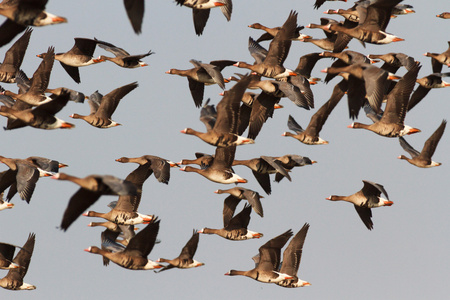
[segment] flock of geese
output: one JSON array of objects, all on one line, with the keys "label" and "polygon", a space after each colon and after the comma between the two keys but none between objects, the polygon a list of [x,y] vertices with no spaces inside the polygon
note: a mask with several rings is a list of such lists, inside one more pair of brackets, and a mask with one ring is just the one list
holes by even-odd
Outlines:
[{"label": "flock of geese", "polygon": [[[91,246],[84,251],[103,256],[104,266],[111,262],[130,270],[167,270],[173,268],[192,268],[205,265],[194,258],[201,234],[214,234],[229,240],[244,240],[264,237],[262,233],[247,229],[252,211],[263,217],[262,194],[240,186],[216,190],[217,194],[227,194],[223,208],[223,228],[195,230],[177,258],[152,261],[148,257],[158,240],[160,218],[138,211],[145,181],[152,176],[160,183],[169,184],[171,167],[198,174],[213,182],[224,184],[247,183],[245,179],[234,172],[233,166],[244,165],[251,169],[257,181],[266,194],[272,194],[270,174],[275,174],[275,181],[290,180],[292,168],[315,164],[314,160],[298,155],[262,156],[246,160],[235,160],[235,153],[242,145],[253,144],[265,123],[280,106],[280,98],[288,98],[296,105],[307,110],[316,108],[311,85],[318,84],[318,79],[310,76],[317,60],[331,58],[335,61],[325,70],[327,83],[338,75],[342,77],[327,101],[313,114],[305,129],[290,115],[287,124],[289,131],[282,134],[308,145],[328,144],[319,134],[329,115],[344,96],[348,98],[349,117],[353,120],[358,118],[361,108],[374,123],[368,124],[354,122],[347,127],[365,129],[385,137],[398,138],[401,146],[412,158],[403,155],[399,157],[418,167],[425,168],[440,166],[432,157],[446,127],[445,119],[427,141],[421,151],[415,150],[403,137],[421,131],[404,123],[405,117],[432,89],[450,86],[444,79],[449,73],[442,73],[443,64],[450,68],[450,47],[443,53],[425,53],[431,58],[433,73],[420,79],[421,63],[404,53],[389,53],[381,55],[366,55],[347,49],[351,39],[358,39],[361,43],[386,44],[404,40],[386,31],[388,24],[395,21],[393,17],[414,12],[410,5],[399,4],[403,0],[361,0],[348,9],[330,10],[326,14],[337,14],[345,18],[344,22],[322,17],[319,24],[308,24],[308,28],[321,29],[327,38],[320,40],[301,33],[303,27],[297,25],[297,12],[291,10],[281,27],[270,28],[256,22],[248,27],[266,31],[258,40],[249,39],[248,49],[255,62],[220,60],[205,63],[192,59],[193,68],[187,70],[171,69],[165,73],[186,77],[190,94],[196,107],[200,108],[200,119],[206,127],[205,132],[186,127],[181,133],[194,136],[215,147],[215,154],[195,153],[196,159],[184,159],[178,163],[156,156],[122,157],[115,160],[120,163],[133,163],[139,165],[124,179],[109,175],[91,175],[81,178],[59,171],[68,165],[52,159],[34,156],[22,159],[0,156],[7,169],[0,174],[0,210],[13,208],[11,201],[16,194],[29,203],[40,177],[72,182],[79,186],[69,200],[59,228],[65,231],[81,216],[104,218],[105,222],[91,222],[90,226],[106,226],[101,235],[102,247]],[[138,82],[133,82],[114,89],[106,95],[95,92],[87,98],[83,93],[66,88],[49,89],[50,77],[56,59],[75,83],[81,83],[79,68],[109,61],[123,68],[136,68],[146,66],[142,59],[152,54],[151,50],[144,54],[132,55],[125,50],[110,43],[93,38],[75,38],[73,49],[57,54],[51,45],[45,53],[37,55],[42,61],[30,79],[21,67],[33,30],[29,27],[68,22],[65,18],[45,12],[46,1],[3,0],[0,4],[0,13],[9,19],[1,26],[0,42],[3,46],[16,39],[7,51],[0,67],[0,79],[9,89],[2,89],[0,113],[6,120],[5,130],[14,130],[27,126],[45,130],[75,128],[74,124],[55,117],[70,100],[81,104],[88,98],[90,115],[71,114],[70,118],[83,120],[95,127],[105,129],[121,125],[111,119],[121,100],[138,87]],[[254,257],[255,268],[247,271],[231,270],[224,275],[243,275],[259,281],[292,288],[311,285],[297,276],[306,235],[310,225],[306,223],[296,234],[289,230],[269,240],[259,248],[259,254]],[[36,287],[23,281],[29,265],[35,242],[35,234],[31,232],[23,247],[0,242],[0,268],[9,270],[6,276],[0,279],[0,287],[13,290],[32,289]],[[327,200],[350,202],[368,230],[373,229],[371,208],[393,205],[383,185],[363,179],[363,188],[350,196],[331,195]],[[229,22],[232,14],[232,0],[176,0],[176,4],[192,8],[195,33],[201,36],[211,9],[218,6]],[[325,50],[302,56],[295,70],[283,66],[293,41],[310,42]],[[124,1],[133,29],[139,34],[144,11],[143,1]],[[116,195],[119,199],[110,203],[108,213],[87,211],[102,195]],[[216,84],[224,90],[222,99],[214,106],[204,99],[205,86]],[[225,78],[221,73],[223,68],[241,67],[247,73]],[[93,57],[96,46],[115,55]],[[401,68],[407,69],[405,75],[400,77],[394,74]],[[242,200],[247,201],[240,212],[235,211]],[[450,19],[450,13],[441,13],[438,18]],[[19,89],[18,94],[10,90],[15,83]],[[318,8],[325,2],[317,0],[313,7]],[[268,49],[260,45],[264,41],[270,41]],[[137,224],[147,225],[135,233]],[[374,65],[380,60],[385,62],[380,68]],[[225,91],[225,83],[234,85]],[[281,257],[281,248],[287,245]]]}]

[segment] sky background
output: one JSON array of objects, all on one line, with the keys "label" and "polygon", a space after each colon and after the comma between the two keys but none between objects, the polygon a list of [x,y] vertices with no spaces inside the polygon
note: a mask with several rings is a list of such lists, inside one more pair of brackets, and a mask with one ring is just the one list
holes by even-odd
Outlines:
[{"label": "sky background", "polygon": [[[439,168],[421,169],[396,158],[404,152],[396,139],[385,138],[364,130],[350,129],[346,97],[336,106],[319,135],[329,141],[328,145],[310,146],[282,136],[290,113],[304,128],[309,122],[310,118],[330,96],[333,88],[341,79],[336,78],[328,84],[320,83],[312,87],[315,98],[315,109],[306,111],[285,98],[280,101],[284,107],[267,121],[254,144],[237,147],[236,159],[248,159],[265,155],[299,154],[319,162],[311,166],[293,169],[291,182],[272,183],[272,195],[266,196],[247,167],[235,167],[236,173],[249,180],[244,186],[263,194],[264,219],[252,212],[249,229],[264,233],[264,238],[245,241],[229,241],[214,235],[201,235],[195,259],[205,263],[201,268],[182,270],[176,269],[157,274],[152,271],[130,271],[113,264],[104,267],[100,256],[84,252],[87,247],[100,244],[101,228],[88,228],[87,223],[101,219],[80,217],[65,233],[57,228],[70,198],[79,188],[75,184],[44,178],[39,180],[30,204],[14,196],[14,209],[0,212],[1,241],[20,245],[24,244],[30,232],[36,232],[36,245],[25,281],[37,286],[37,290],[16,292],[0,289],[0,299],[110,299],[151,297],[161,299],[270,299],[274,298],[331,299],[441,299],[448,297],[450,233],[448,222],[450,188],[448,184],[450,138],[446,131],[432,159],[443,163]],[[135,35],[128,20],[122,1],[96,1],[80,0],[75,2],[49,1],[47,11],[67,17],[69,23],[34,29],[22,68],[31,77],[41,60],[35,56],[53,45],[57,53],[68,51],[73,45],[75,37],[97,38],[123,48],[132,54],[142,54],[151,50],[157,53],[144,59],[150,67],[126,70],[110,62],[80,68],[81,84],[76,84],[56,61],[51,75],[50,88],[63,86],[89,94],[97,90],[105,94],[118,87],[136,81],[140,85],[122,100],[112,118],[124,126],[108,129],[97,129],[81,120],[70,120],[71,113],[89,114],[89,105],[70,102],[57,116],[76,125],[75,129],[46,131],[29,127],[2,133],[1,155],[14,158],[44,156],[68,164],[63,172],[81,177],[93,174],[110,174],[124,179],[138,165],[116,163],[115,159],[123,156],[134,157],[149,154],[176,161],[193,158],[195,152],[214,153],[215,149],[197,138],[179,133],[185,126],[205,131],[189,91],[186,78],[165,74],[170,68],[191,69],[190,58],[205,62],[222,59],[239,60],[254,63],[247,49],[248,37],[258,38],[263,32],[246,27],[257,21],[269,27],[282,26],[291,10],[298,10],[298,24],[318,23],[325,10],[351,7],[353,3],[327,2],[318,10],[313,9],[314,1],[258,0],[234,1],[231,21],[227,22],[219,9],[212,10],[202,37],[194,33],[191,8],[177,6],[174,1],[146,1],[142,34]],[[211,182],[197,174],[172,169],[170,183],[166,185],[158,183],[153,176],[145,182],[139,212],[157,215],[161,220],[158,238],[163,242],[154,247],[148,258],[175,258],[192,234],[192,230],[204,227],[221,228],[224,195],[213,194],[214,190],[234,187]],[[349,49],[366,54],[405,52],[423,64],[419,78],[432,73],[430,60],[422,53],[446,51],[449,21],[434,16],[450,9],[448,1],[425,1],[411,0],[404,3],[413,5],[416,13],[392,19],[387,30],[406,41],[383,46],[367,44],[365,49],[356,39],[350,42]],[[306,288],[288,289],[238,276],[223,276],[229,269],[248,270],[255,267],[251,259],[265,242],[289,229],[296,233],[306,221],[311,225],[304,246],[298,277],[313,284]],[[434,90],[406,116],[406,123],[423,131],[405,139],[420,152],[424,143],[450,112],[450,89]],[[383,184],[394,206],[372,209],[374,230],[368,231],[350,203],[325,201],[329,195],[349,195],[363,188],[362,179]],[[312,44],[293,42],[285,66],[294,70],[301,55],[323,51]],[[216,105],[222,90],[216,85],[205,87],[205,101],[209,96]],[[108,203],[118,197],[104,196],[90,209],[106,213]],[[321,59],[312,72],[313,77],[326,77],[319,71],[332,63],[331,59]],[[303,33],[319,38],[325,37],[320,29],[304,29]],[[223,70],[224,78],[245,70],[229,66]],[[111,54],[98,47],[94,56]],[[18,37],[0,49],[1,56]],[[361,111],[358,122],[370,123]],[[17,89],[14,85],[1,84],[7,89]]]}]

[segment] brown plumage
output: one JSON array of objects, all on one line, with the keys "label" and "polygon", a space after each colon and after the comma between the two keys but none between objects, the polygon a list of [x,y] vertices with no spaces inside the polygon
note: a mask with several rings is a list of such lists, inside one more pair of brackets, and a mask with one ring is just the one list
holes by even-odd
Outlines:
[{"label": "brown plumage", "polygon": [[195,229],[192,236],[183,248],[179,256],[173,259],[158,258],[157,262],[169,263],[165,266],[158,272],[160,272],[174,268],[182,268],[180,269],[199,267],[205,264],[197,261],[193,258],[197,249],[198,244],[199,240],[199,234]]},{"label": "brown plumage", "polygon": [[159,224],[160,220],[155,219],[132,238],[124,250],[119,252],[113,252],[106,250],[104,250],[94,246],[88,247],[85,251],[96,254],[99,254],[110,260],[116,264],[124,268],[134,270],[147,270],[161,268],[161,265],[150,260],[147,257],[152,250],[159,230]]},{"label": "brown plumage", "polygon": [[71,181],[80,186],[79,190],[72,196],[64,213],[60,227],[64,231],[89,207],[99,199],[103,195],[128,195],[137,196],[138,190],[134,184],[110,175],[91,175],[81,178],[62,173],[58,173],[50,178],[54,178],[52,179]]},{"label": "brown plumage", "polygon": [[205,142],[211,145],[219,147],[226,147],[250,143],[254,143],[254,141],[250,139],[241,137],[236,134],[237,133],[239,116],[239,110],[242,97],[250,81],[250,76],[245,76],[229,90],[225,92],[222,99],[217,106],[217,118],[213,128],[205,133],[199,132],[190,128],[187,128],[181,131],[183,133],[197,136]]},{"label": "brown plumage", "polygon": [[23,282],[23,281],[28,269],[33,252],[35,243],[35,233],[30,233],[28,238],[26,242],[14,259],[13,263],[19,266],[19,268],[10,269],[5,277],[0,280],[0,286],[6,289],[13,290],[32,290],[37,288],[33,285]]},{"label": "brown plumage", "polygon": [[293,279],[293,276],[288,275],[284,274],[278,272],[281,260],[281,249],[287,242],[292,235],[293,235],[292,230],[289,230],[284,233],[270,240],[263,245],[259,249],[259,262],[255,268],[247,271],[231,270],[224,275],[233,276],[239,275],[249,277],[253,279],[261,282],[270,283],[276,283],[288,279]]},{"label": "brown plumage", "polygon": [[89,98],[89,102],[91,110],[90,114],[86,116],[81,115],[74,113],[70,117],[77,119],[82,119],[91,125],[98,128],[108,128],[117,126],[121,125],[111,119],[112,115],[115,111],[121,99],[138,86],[137,82],[134,82],[115,89],[100,99],[93,99]]},{"label": "brown plumage", "polygon": [[291,71],[286,69],[283,64],[288,54],[297,26],[297,17],[298,13],[294,11],[291,11],[286,21],[281,28],[270,44],[267,55],[263,61],[251,65],[244,62],[239,62],[234,65],[241,68],[246,68],[261,75],[266,77],[277,78],[295,75],[297,75]]},{"label": "brown plumage", "polygon": [[420,130],[416,128],[411,128],[410,126],[404,125],[404,121],[410,96],[415,84],[416,78],[421,67],[418,63],[416,66],[407,72],[388,95],[386,107],[382,117],[377,122],[368,125],[355,122],[348,126],[350,128],[361,128],[369,130],[386,137],[397,137],[409,134],[420,132]]},{"label": "brown plumage", "polygon": [[411,158],[402,155],[397,158],[403,159],[416,166],[422,168],[427,168],[435,166],[439,166],[442,164],[433,161],[431,159],[442,136],[444,132],[447,123],[444,119],[441,124],[430,137],[426,141],[421,152],[417,151],[410,145],[406,141],[403,137],[399,137],[400,144],[404,150],[410,154]]},{"label": "brown plumage", "polygon": [[[372,230],[373,228],[372,215],[371,208],[379,207],[384,206],[390,206],[394,203],[389,200],[387,193],[382,185],[369,181],[363,180],[364,185],[361,190],[349,196],[343,196],[333,195],[325,199],[327,200],[336,201],[346,201],[354,204],[354,207],[367,229]],[[381,195],[383,193],[386,199],[382,198]]]}]

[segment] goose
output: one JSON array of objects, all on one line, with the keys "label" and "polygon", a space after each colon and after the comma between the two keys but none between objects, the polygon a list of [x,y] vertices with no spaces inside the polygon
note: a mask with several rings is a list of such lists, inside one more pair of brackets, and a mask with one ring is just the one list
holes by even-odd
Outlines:
[{"label": "goose", "polygon": [[295,154],[287,154],[279,157],[264,157],[267,161],[271,160],[275,163],[279,164],[282,168],[286,170],[286,172],[284,173],[282,172],[277,172],[275,176],[275,182],[279,182],[285,177],[290,181],[292,180],[291,179],[289,175],[288,176],[284,175],[295,167],[302,167],[306,165],[311,165],[317,163],[317,161],[313,160],[312,160],[308,157],[303,156]]},{"label": "goose", "polygon": [[444,19],[450,19],[450,12],[443,12],[443,13],[436,15],[436,17]]},{"label": "goose", "polygon": [[80,115],[76,113],[73,114],[69,117],[76,119],[82,119],[91,125],[98,128],[109,128],[122,125],[111,119],[112,115],[115,111],[120,101],[124,97],[138,86],[138,82],[134,82],[115,89],[99,99],[94,97],[93,98],[89,97],[89,102],[91,110],[90,114],[86,116]]},{"label": "goose", "polygon": [[416,81],[419,85],[416,90],[412,93],[411,97],[408,103],[407,111],[409,111],[419,103],[432,89],[439,88],[450,87],[450,83],[443,80],[444,77],[450,77],[450,72],[445,73],[433,73],[427,76],[417,79]]},{"label": "goose", "polygon": [[450,41],[448,41],[449,48],[444,52],[442,53],[436,53],[426,52],[423,56],[431,57],[431,61],[433,73],[440,73],[442,70],[442,65],[447,65],[447,67],[450,67]]},{"label": "goose", "polygon": [[[343,72],[347,72],[358,79],[362,80],[365,88],[365,96],[370,105],[375,112],[379,113],[382,102],[389,83],[388,81],[389,73],[386,71],[371,64],[363,63],[355,63],[340,67],[329,67],[322,70],[322,72],[329,74],[338,74]],[[367,57],[363,56],[364,58],[368,59]]]},{"label": "goose", "polygon": [[403,66],[408,70],[409,70],[415,66],[416,62],[414,58],[403,53],[396,53],[390,52],[392,53],[380,54],[372,54],[368,55],[369,60],[370,59],[380,59],[386,62],[382,65],[381,69],[383,69],[391,73],[396,73],[399,68]]},{"label": "goose", "polygon": [[411,164],[421,168],[428,168],[441,165],[441,163],[435,162],[431,160],[431,159],[442,136],[444,132],[446,125],[446,120],[443,120],[441,124],[430,137],[426,141],[421,152],[414,149],[403,137],[399,137],[399,142],[403,149],[411,155],[411,159],[401,154],[398,158],[403,159],[407,161]]},{"label": "goose", "polygon": [[193,12],[193,19],[195,31],[198,36],[202,35],[205,26],[209,17],[210,9],[215,7],[219,7],[224,15],[228,21],[230,21],[232,12],[232,0],[216,0],[218,1],[210,0],[176,0],[177,5],[184,6],[192,8]]},{"label": "goose", "polygon": [[198,231],[194,229],[192,236],[183,248],[179,256],[173,259],[160,258],[155,262],[162,263],[169,263],[165,266],[157,273],[174,268],[178,268],[182,269],[199,267],[205,264],[198,261],[193,258],[197,249],[198,244],[199,240],[199,235]]},{"label": "goose", "polygon": [[123,251],[117,252],[113,252],[101,249],[95,246],[88,247],[84,251],[95,254],[99,254],[115,263],[116,264],[124,268],[134,270],[149,270],[161,268],[163,266],[147,258],[149,254],[153,249],[159,229],[160,220],[156,218],[143,229],[133,237]]},{"label": "goose", "polygon": [[280,270],[280,273],[290,275],[294,278],[280,281],[275,284],[283,287],[292,288],[308,286],[312,285],[308,282],[300,279],[297,275],[302,256],[303,246],[310,225],[306,222],[303,227],[299,231],[291,240],[289,244],[283,253],[283,259]]},{"label": "goose", "polygon": [[224,60],[211,61],[209,65],[193,59],[189,61],[194,65],[194,68],[185,70],[171,69],[165,73],[168,74],[178,75],[183,77],[187,77],[190,91],[196,107],[200,107],[202,104],[204,92],[204,86],[207,85],[218,84],[220,88],[225,89],[225,81],[221,72],[225,67],[233,65],[236,61]]},{"label": "goose", "polygon": [[[240,187],[234,187],[234,188],[223,190],[219,189],[214,192],[217,194],[221,194],[226,193],[230,194],[224,201],[224,206],[225,206],[234,212],[235,209],[241,200],[247,200],[257,214],[263,217],[263,210],[262,205],[260,200],[264,196],[260,196],[258,192],[248,189]],[[224,218],[224,223],[229,223],[225,221],[225,216]]]},{"label": "goose", "polygon": [[20,128],[26,126],[30,126],[35,128],[47,130],[58,129],[70,129],[75,127],[75,125],[65,121],[55,116],[67,103],[69,100],[70,95],[68,92],[62,91],[59,96],[50,99],[50,101],[36,107],[21,110],[17,110],[12,107],[2,106],[0,108],[0,115],[6,116],[10,120],[14,120],[4,129],[10,130]]},{"label": "goose", "polygon": [[283,174],[283,178],[285,176],[290,180],[290,176],[285,168],[281,165],[280,161],[276,160],[271,157],[267,156],[261,156],[258,158],[254,158],[246,160],[234,160],[231,166],[243,165],[251,169],[253,174],[264,191],[269,195],[271,194],[271,187],[269,175],[273,173],[278,174],[278,173]]},{"label": "goose", "polygon": [[369,125],[356,122],[354,122],[347,128],[361,128],[369,130],[379,135],[387,137],[397,137],[409,134],[420,132],[419,129],[404,125],[404,121],[406,114],[406,110],[411,93],[413,89],[419,71],[421,67],[418,63],[417,65],[406,73],[400,80],[388,95],[386,107],[382,117],[374,123]]},{"label": "goose", "polygon": [[226,91],[222,99],[217,106],[217,119],[213,128],[205,133],[199,132],[191,128],[186,128],[180,132],[182,133],[197,136],[205,142],[216,147],[227,147],[246,144],[250,144],[254,143],[254,140],[242,137],[236,134],[238,125],[240,103],[243,95],[251,79],[250,76],[246,76],[233,86],[230,90]]},{"label": "goose", "polygon": [[329,100],[322,105],[319,109],[311,118],[308,125],[305,130],[299,125],[291,115],[289,115],[288,122],[288,128],[296,132],[296,134],[289,132],[284,132],[281,136],[292,137],[307,145],[313,145],[328,144],[329,142],[319,137],[320,132],[330,113],[345,94],[346,88],[346,82],[341,81],[340,83],[336,85],[331,96]]},{"label": "goose", "polygon": [[50,177],[53,179],[66,181],[70,181],[80,186],[79,190],[72,196],[64,213],[60,227],[60,229],[66,231],[71,224],[90,206],[98,200],[103,195],[114,195],[125,196],[129,195],[134,196],[138,195],[138,190],[134,184],[128,181],[123,180],[111,175],[89,175],[83,178],[76,177],[65,173],[58,173]]},{"label": "goose", "polygon": [[[315,44],[313,45],[315,45],[324,50],[330,51],[334,51],[335,50],[335,46],[336,40],[339,34],[337,32],[326,29],[326,26],[331,23],[338,23],[337,21],[329,18],[320,18],[320,25],[318,24],[309,24],[305,27],[313,29],[316,28],[322,29],[326,37],[321,39],[313,38],[312,37],[308,38],[304,38],[299,41]],[[347,47],[344,45],[342,50]]]},{"label": "goose", "polygon": [[[31,164],[29,168],[36,167],[39,173],[39,177],[48,177],[53,175],[58,172],[59,172],[59,168],[67,167],[68,165],[60,163],[54,160],[42,157],[35,156],[31,156],[23,160],[25,164]],[[11,208],[15,206],[9,202],[18,191],[18,185],[22,191],[23,187],[23,183],[18,183],[16,176],[16,180],[10,181],[13,178],[7,179],[6,178],[11,175],[6,175],[3,187],[7,185],[12,182],[9,190],[7,195],[7,202],[1,201],[3,205],[0,204],[0,209]],[[9,171],[4,171],[6,172],[0,174],[5,174]],[[3,197],[3,193],[1,193],[0,197]],[[31,201],[31,194],[30,196],[29,196]]]},{"label": "goose", "polygon": [[281,249],[293,234],[291,229],[284,233],[270,240],[259,248],[259,257],[260,257],[258,265],[253,269],[247,271],[233,270],[233,269],[224,274],[232,277],[237,275],[249,277],[255,280],[266,283],[276,283],[284,280],[293,279],[295,278],[291,275],[285,274],[278,272],[281,258]]},{"label": "goose", "polygon": [[145,181],[153,172],[150,162],[140,165],[125,178],[126,183],[133,184],[137,191],[137,195],[120,195],[116,204],[108,213],[101,213],[93,211],[89,211],[83,214],[82,216],[103,218],[119,225],[133,225],[142,223],[146,224],[151,221],[154,217],[153,215],[147,215],[137,212],[140,202],[142,194],[142,188]]},{"label": "goose", "polygon": [[170,177],[170,167],[178,167],[178,164],[166,159],[161,158],[157,156],[151,155],[144,155],[140,157],[131,158],[127,157],[122,157],[114,160],[121,163],[137,163],[140,165],[144,165],[149,163],[148,171],[147,176],[149,176],[153,173],[158,181],[165,184],[168,184]]},{"label": "goose", "polygon": [[[81,83],[78,67],[81,67],[103,62],[104,60],[97,58],[92,57],[95,50],[97,44],[102,42],[96,40],[85,38],[74,38],[75,42],[74,46],[68,51],[64,53],[55,53],[54,59],[59,61],[62,66],[72,79],[77,83]],[[47,54],[43,53],[36,56],[44,59]]]},{"label": "goose", "polygon": [[33,194],[37,182],[40,176],[38,168],[33,164],[27,160],[19,159],[7,158],[0,155],[0,162],[1,162],[8,166],[8,170],[1,173],[0,182],[0,192],[3,192],[6,188],[11,186],[10,191],[7,196],[6,201],[7,203],[12,198],[17,191],[21,199],[29,203]]},{"label": "goose", "polygon": [[222,147],[217,147],[215,153],[213,162],[209,168],[198,169],[190,166],[186,166],[179,169],[180,171],[191,172],[197,173],[211,181],[224,184],[239,183],[247,183],[247,180],[236,174],[235,174],[231,168],[232,162],[234,159],[235,154],[236,146],[233,146],[224,148]]},{"label": "goose", "polygon": [[[385,32],[387,26],[390,20],[393,7],[403,0],[386,1],[388,0],[376,0],[368,3],[362,2],[357,6],[361,6],[364,8],[359,10],[359,25],[352,28],[345,27],[336,23],[330,24],[325,27],[328,29],[340,32],[364,42],[375,44],[387,44],[393,42],[403,41],[403,39],[391,34]],[[343,49],[341,43],[338,39],[335,44],[339,46],[333,51],[338,52]],[[366,11],[363,10],[367,7]],[[349,42],[345,42],[346,45]]]},{"label": "goose", "polygon": [[[278,27],[270,28],[265,26],[259,23],[254,23],[250,25],[248,25],[249,28],[258,29],[266,31],[266,33],[265,33],[259,37],[256,41],[258,43],[262,41],[271,40],[274,38],[281,28],[282,27]],[[308,38],[312,38],[310,36],[300,33],[301,30],[304,29],[304,26],[298,26],[296,29],[296,33],[292,40],[299,40]]]},{"label": "goose", "polygon": [[45,91],[47,88],[49,83],[51,71],[52,71],[54,60],[54,47],[49,47],[44,59],[36,70],[33,75],[30,88],[26,92],[21,94],[17,94],[7,90],[2,93],[5,95],[10,96],[16,100],[22,101],[32,106],[38,106],[49,102],[53,99],[46,96]]},{"label": "goose", "polygon": [[34,248],[35,242],[35,233],[30,233],[27,240],[21,249],[17,254],[13,260],[13,263],[21,267],[15,268],[9,270],[6,276],[0,279],[0,287],[10,290],[33,290],[37,288],[33,285],[23,282],[23,280],[28,270],[29,265]]},{"label": "goose", "polygon": [[210,228],[205,227],[198,231],[198,233],[207,234],[215,234],[226,239],[236,241],[251,239],[256,238],[261,238],[264,234],[248,230],[247,227],[250,220],[251,205],[245,205],[242,211],[233,217],[235,207],[231,209],[224,203],[223,217],[224,219],[224,227],[220,229],[216,229]]},{"label": "goose", "polygon": [[[288,54],[297,26],[297,17],[298,13],[294,11],[291,11],[286,21],[281,28],[270,44],[269,49],[265,58],[266,59],[256,59],[256,63],[252,65],[242,62],[237,62],[234,66],[241,68],[246,68],[260,75],[277,79],[279,78],[297,75],[293,71],[285,68],[283,64]],[[250,46],[249,48],[250,52],[254,51]]]},{"label": "goose", "polygon": [[17,73],[20,69],[26,51],[28,46],[32,31],[34,31],[29,27],[20,38],[6,51],[4,59],[0,66],[0,81],[7,83],[14,83],[16,82],[15,78]]},{"label": "goose", "polygon": [[[355,209],[363,222],[368,229],[371,230],[373,229],[372,215],[371,208],[374,208],[384,206],[390,206],[394,203],[389,200],[387,193],[382,185],[374,182],[363,180],[364,185],[362,189],[356,193],[349,196],[344,196],[332,195],[325,199],[327,200],[336,201],[346,201],[354,204]],[[382,198],[381,195],[382,193],[387,198]]]},{"label": "goose", "polygon": [[44,10],[46,5],[47,1],[37,1],[15,0],[5,0],[0,3],[0,14],[8,18],[0,27],[0,47],[8,43],[18,34],[25,30],[29,26],[42,26],[54,24],[66,23],[67,19],[64,17],[54,15]]},{"label": "goose", "polygon": [[[112,44],[103,41],[97,45],[108,52],[114,53],[115,57],[109,57],[102,55],[98,58],[102,60],[107,60],[112,62],[121,67],[126,68],[134,68],[148,66],[148,64],[143,62],[141,59],[155,53],[150,50],[150,51],[144,54],[134,55],[130,55],[127,51]],[[98,41],[95,37],[94,39]]]}]

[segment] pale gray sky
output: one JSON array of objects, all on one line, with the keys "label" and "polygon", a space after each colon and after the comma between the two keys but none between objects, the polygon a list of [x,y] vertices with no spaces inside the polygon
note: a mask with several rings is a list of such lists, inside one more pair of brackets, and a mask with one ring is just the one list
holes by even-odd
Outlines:
[{"label": "pale gray sky", "polygon": [[[272,298],[333,299],[443,299],[448,295],[449,268],[448,186],[450,137],[446,131],[433,158],[443,165],[432,169],[420,169],[395,158],[404,152],[396,139],[384,138],[367,131],[350,129],[346,100],[342,99],[330,116],[320,135],[329,141],[330,145],[308,146],[280,135],[287,129],[287,121],[289,113],[303,126],[307,125],[311,116],[329,97],[335,84],[340,81],[337,77],[326,86],[323,82],[313,87],[316,109],[309,111],[299,108],[285,98],[281,102],[284,106],[264,126],[255,144],[238,147],[235,158],[245,159],[267,155],[301,154],[319,162],[311,166],[294,169],[291,174],[292,182],[272,183],[272,196],[265,195],[249,169],[237,166],[234,171],[250,181],[243,186],[263,193],[264,219],[252,213],[249,229],[264,233],[264,238],[234,243],[216,236],[201,235],[195,258],[206,264],[198,269],[172,270],[158,274],[148,271],[130,271],[113,264],[103,268],[101,257],[82,251],[92,245],[100,246],[100,229],[86,227],[92,219],[80,217],[65,233],[57,229],[69,199],[78,188],[72,183],[40,178],[29,206],[15,196],[13,210],[0,211],[1,241],[23,245],[31,231],[36,233],[36,246],[25,281],[38,287],[33,291],[12,292],[0,289],[0,299],[111,299],[148,297],[164,299],[268,299]],[[69,103],[57,116],[76,124],[76,129],[47,131],[30,128],[2,132],[2,156],[20,158],[36,155],[55,159],[70,165],[63,172],[82,177],[91,174],[111,174],[124,178],[137,166],[117,163],[114,159],[124,156],[156,155],[175,161],[194,157],[195,152],[213,153],[215,149],[196,138],[179,133],[185,126],[204,131],[190,94],[186,78],[165,74],[170,68],[191,69],[190,58],[205,62],[222,59],[253,61],[247,49],[248,37],[258,38],[262,32],[246,27],[256,21],[271,27],[283,25],[291,9],[299,11],[298,24],[318,23],[327,8],[349,8],[353,3],[327,2],[318,10],[313,10],[313,1],[235,1],[231,21],[227,22],[219,9],[212,10],[202,37],[195,36],[190,8],[177,6],[173,1],[147,1],[141,35],[135,35],[126,16],[122,1],[79,1],[75,2],[49,1],[48,11],[68,18],[70,23],[34,29],[22,68],[31,77],[41,60],[35,56],[53,45],[57,52],[65,52],[73,46],[74,37],[98,38],[122,47],[132,54],[141,54],[151,50],[157,53],[144,59],[150,67],[127,70],[108,62],[80,69],[81,84],[77,85],[55,61],[50,82],[51,87],[65,86],[89,94],[97,90],[104,94],[122,85],[138,81],[140,86],[125,97],[114,114],[114,119],[124,126],[102,130],[68,117],[72,113],[88,114],[88,104]],[[140,212],[159,215],[161,225],[158,237],[162,242],[154,247],[148,258],[176,257],[192,233],[193,228],[221,228],[224,195],[214,195],[215,189],[233,187],[213,183],[198,175],[172,169],[169,185],[160,184],[151,176],[144,185]],[[349,48],[366,54],[404,52],[422,63],[420,78],[431,73],[430,58],[422,56],[426,51],[442,53],[446,50],[450,20],[438,19],[435,15],[450,9],[447,1],[411,1],[404,2],[413,5],[417,13],[392,19],[387,31],[402,37],[406,41],[382,46],[368,44],[365,49],[354,39]],[[254,267],[252,259],[262,244],[290,228],[296,233],[306,221],[311,225],[304,247],[299,277],[312,283],[306,288],[287,289],[241,277],[223,276],[229,269],[248,270]],[[422,129],[421,133],[406,138],[419,151],[426,140],[449,114],[449,89],[434,90],[406,116],[406,124]],[[394,206],[373,209],[374,230],[367,231],[351,204],[324,200],[331,194],[348,195],[361,189],[363,179],[383,184]],[[322,50],[311,44],[294,42],[284,66],[295,68],[301,55]],[[218,86],[206,86],[205,97],[217,104],[221,90]],[[91,209],[106,212],[106,205],[117,197],[103,196]],[[320,70],[332,64],[332,60],[322,59],[313,70],[313,76],[324,78]],[[225,78],[243,70],[229,66],[223,72]],[[319,30],[304,29],[304,33],[320,38],[324,34]],[[370,122],[361,112],[359,122]],[[0,49],[0,56],[10,47],[11,43]],[[110,54],[98,48],[95,55]]]}]

